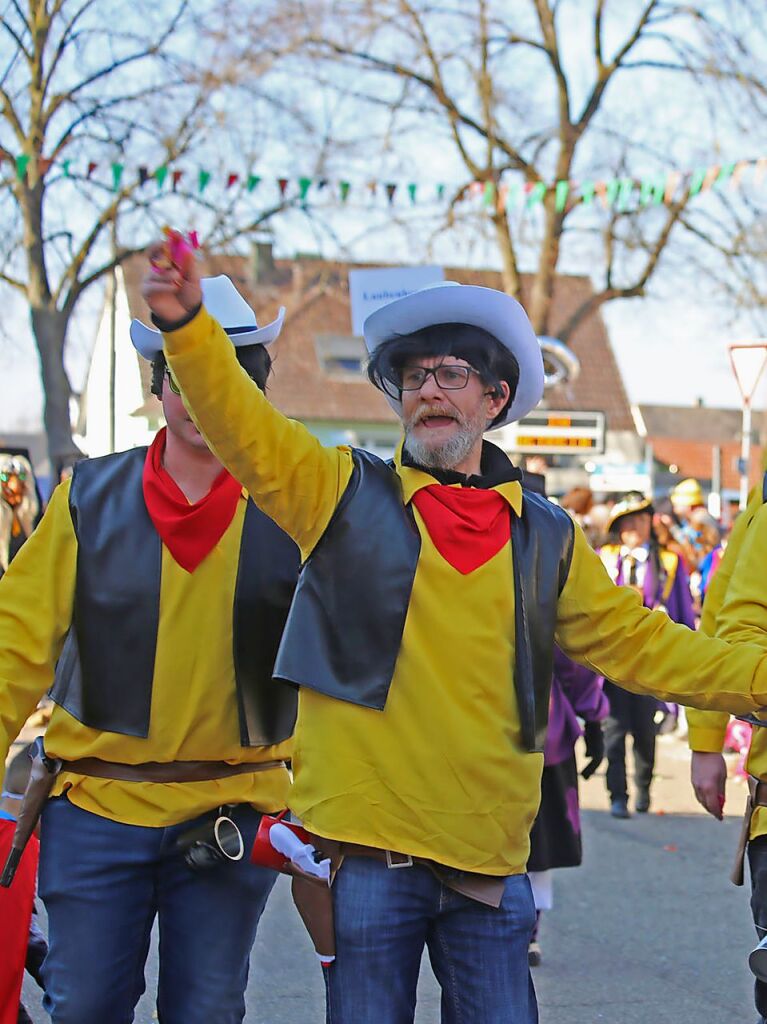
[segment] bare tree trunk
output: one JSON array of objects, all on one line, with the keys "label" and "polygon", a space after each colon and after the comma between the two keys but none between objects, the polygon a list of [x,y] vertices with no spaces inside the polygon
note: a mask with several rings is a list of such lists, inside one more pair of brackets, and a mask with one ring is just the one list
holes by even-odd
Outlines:
[{"label": "bare tree trunk", "polygon": [[31,311],[31,323],[39,355],[44,395],[44,423],[47,436],[53,484],[58,481],[61,469],[82,458],[82,453],[73,441],[69,406],[72,389],[62,361],[69,315],[58,310],[32,306]]},{"label": "bare tree trunk", "polygon": [[507,214],[505,210],[496,210],[492,215],[492,221],[502,262],[502,280],[504,291],[519,301],[521,297],[520,293],[521,289],[519,269],[517,265],[516,254],[511,235]]}]

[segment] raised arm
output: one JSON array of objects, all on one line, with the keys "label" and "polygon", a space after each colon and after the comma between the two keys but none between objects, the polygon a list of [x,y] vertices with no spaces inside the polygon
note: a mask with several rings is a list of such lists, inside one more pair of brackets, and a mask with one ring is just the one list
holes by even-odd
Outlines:
[{"label": "raised arm", "polygon": [[4,764],[9,748],[22,726],[52,682],[56,663],[72,618],[77,548],[68,505],[69,481],[57,488],[38,527],[26,542],[0,582],[0,765]]},{"label": "raised arm", "polygon": [[[571,568],[558,605],[557,642],[567,655],[630,690],[689,705],[738,713],[752,711],[767,704],[767,659],[760,644],[727,645],[724,641],[703,636],[671,621],[665,612],[645,610],[639,597],[631,588],[614,586],[599,558],[590,548],[580,529],[576,527],[575,544]],[[762,633],[762,644],[767,644],[767,634]],[[761,627],[767,630],[767,615]]]},{"label": "raised arm", "polygon": [[260,507],[297,542],[305,558],[322,534],[351,476],[352,460],[348,447],[325,448],[304,426],[277,411],[239,365],[233,345],[219,324],[201,306],[202,296],[196,264],[191,253],[182,273],[173,269],[150,272],[144,280],[143,293],[164,336],[165,353],[172,373],[181,388],[187,409],[218,458],[247,489]]}]

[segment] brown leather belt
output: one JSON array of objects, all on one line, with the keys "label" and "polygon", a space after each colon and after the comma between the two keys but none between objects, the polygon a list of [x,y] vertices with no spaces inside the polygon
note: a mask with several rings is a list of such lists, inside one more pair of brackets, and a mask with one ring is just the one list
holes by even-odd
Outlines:
[{"label": "brown leather belt", "polygon": [[[346,842],[333,842],[332,846],[343,857],[365,857],[384,862],[390,869],[420,866],[428,868],[443,885],[471,899],[496,908],[500,906],[505,886],[505,877],[485,875],[451,868],[429,859],[384,849]],[[317,836],[316,845],[320,849],[330,845],[327,840]]]},{"label": "brown leather belt", "polygon": [[746,849],[750,836],[750,827],[752,816],[756,808],[760,806],[767,806],[767,782],[760,780],[753,776],[749,775],[747,780],[749,793],[737,849],[735,863],[730,877],[734,884],[740,886],[744,885],[744,865]]},{"label": "brown leather belt", "polygon": [[243,763],[233,764],[223,761],[195,761],[149,762],[130,764],[112,762],[93,757],[87,757],[82,759],[61,762],[60,771],[113,780],[133,782],[176,783],[211,781],[238,775],[258,772],[285,766],[284,760],[273,760],[256,763]]}]

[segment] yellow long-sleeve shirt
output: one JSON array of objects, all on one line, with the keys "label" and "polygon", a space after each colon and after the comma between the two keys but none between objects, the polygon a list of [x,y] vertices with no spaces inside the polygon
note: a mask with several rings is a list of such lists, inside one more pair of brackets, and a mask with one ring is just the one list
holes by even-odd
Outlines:
[{"label": "yellow long-sleeve shirt", "polygon": [[[257,762],[290,757],[291,741],[270,747],[242,748],[240,742],[232,648],[232,610],[246,500],[242,497],[233,520],[217,545],[191,575],[177,564],[163,545],[162,554],[159,622],[148,737],[144,739],[87,728],[56,704],[46,736],[46,750],[51,756],[71,760],[88,756],[129,764],[151,761],[216,760]],[[68,506],[69,481],[58,487],[36,532],[28,540],[0,582],[0,765],[23,722],[52,682],[55,665],[72,618],[77,554],[77,543]],[[286,770],[278,768],[206,782],[177,784],[128,783],[62,773],[57,780],[54,796],[66,789],[70,800],[86,810],[129,824],[164,826],[184,821],[221,804],[248,802],[267,812],[285,807],[289,778]],[[120,657],[120,637],[114,637],[115,658]]]},{"label": "yellow long-sleeve shirt", "polygon": [[[429,857],[453,867],[499,875],[522,872],[527,861],[529,828],[537,810],[542,756],[522,750],[513,684],[514,630],[511,561],[514,541],[476,571],[463,577],[441,559],[416,511],[421,550],[395,673],[384,712],[372,711],[305,689],[300,693],[291,806],[318,834]],[[349,479],[353,461],[348,447],[324,448],[304,427],[278,413],[241,370],[226,335],[204,309],[185,326],[165,336],[166,354],[194,417],[222,462],[243,482],[260,506],[309,554],[322,535]],[[767,699],[767,662],[758,646],[732,649],[720,641],[700,638],[660,612],[647,612],[633,590],[615,587],[578,529],[571,567],[558,604],[557,643],[569,655],[635,690],[675,700],[738,710],[762,706]],[[433,477],[397,463],[405,503]],[[518,511],[522,494],[515,483],[497,488]]]},{"label": "yellow long-sleeve shirt", "polygon": [[[705,603],[701,627],[732,642],[755,642],[767,647],[767,638],[762,636],[758,624],[767,607],[767,587],[765,583],[764,567],[767,554],[767,508],[762,501],[761,487],[752,497],[747,508],[735,523],[724,557],[713,579]],[[690,748],[695,751],[721,752],[729,718],[727,714],[690,711],[688,715]],[[767,779],[767,728],[754,728],[746,768],[757,778]],[[750,838],[767,834],[767,807],[756,808],[751,820]]]}]

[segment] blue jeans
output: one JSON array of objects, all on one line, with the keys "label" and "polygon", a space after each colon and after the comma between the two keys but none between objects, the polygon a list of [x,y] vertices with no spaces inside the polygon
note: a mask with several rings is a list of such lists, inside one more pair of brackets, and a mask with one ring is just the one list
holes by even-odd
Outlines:
[{"label": "blue jeans", "polygon": [[537,1003],[528,965],[528,946],[536,914],[527,875],[508,877],[501,906],[497,909],[475,902],[443,886],[425,866],[390,868],[381,861],[351,856],[345,860],[333,884],[337,960],[325,971],[328,1024],[411,1024],[414,1018],[417,980],[424,944],[428,948],[431,964],[442,991],[441,1014],[442,1024],[538,1024]]},{"label": "blue jeans", "polygon": [[174,846],[177,836],[208,816],[168,828],[141,827],[118,823],[83,810],[61,797],[48,801],[42,816],[39,891],[47,909],[49,924],[49,953],[42,967],[47,994],[45,1004],[54,1024],[131,1024],[135,1007],[145,987],[144,970],[154,918],[159,918],[160,951],[158,1010],[161,1024],[238,1024],[244,1019],[249,956],[260,917],[277,873],[253,866],[247,859],[261,816],[249,806],[239,806],[233,815],[242,831],[246,853],[240,862],[227,862],[198,872],[190,869]]}]

